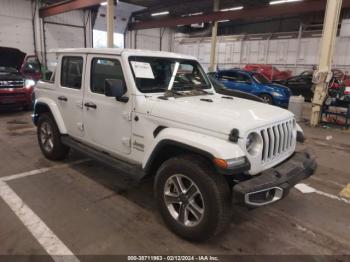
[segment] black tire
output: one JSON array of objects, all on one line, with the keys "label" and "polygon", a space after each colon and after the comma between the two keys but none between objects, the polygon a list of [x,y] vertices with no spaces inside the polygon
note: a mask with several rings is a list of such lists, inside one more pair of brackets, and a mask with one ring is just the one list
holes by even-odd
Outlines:
[{"label": "black tire", "polygon": [[[155,196],[160,213],[168,227],[176,234],[185,239],[193,241],[204,241],[219,233],[228,226],[231,216],[232,201],[231,196],[231,191],[228,184],[223,176],[215,173],[213,169],[208,163],[207,159],[194,155],[184,155],[169,159],[162,164],[157,173],[154,185]],[[173,178],[175,174],[180,174],[190,179],[201,193],[203,206],[203,212],[201,218],[196,225],[188,226],[174,218],[167,206],[165,198],[165,190],[167,187],[167,181]],[[183,206],[185,202],[180,202],[178,210]],[[177,216],[180,217],[180,211]],[[186,217],[192,217],[188,215]],[[191,214],[194,219],[195,217]]]},{"label": "black tire", "polygon": [[[40,115],[37,126],[37,136],[39,145],[42,152],[46,158],[56,161],[65,159],[67,156],[69,152],[69,147],[65,146],[61,141],[61,135],[55,121],[51,115],[52,114],[50,114],[45,113]],[[41,130],[46,128],[46,126],[50,127],[51,133],[51,135],[47,135],[50,137],[50,141],[52,141],[52,146],[48,147],[43,140],[43,135]]]},{"label": "black tire", "polygon": [[271,95],[266,94],[262,94],[258,96],[266,103],[272,105],[273,103],[273,99]]}]

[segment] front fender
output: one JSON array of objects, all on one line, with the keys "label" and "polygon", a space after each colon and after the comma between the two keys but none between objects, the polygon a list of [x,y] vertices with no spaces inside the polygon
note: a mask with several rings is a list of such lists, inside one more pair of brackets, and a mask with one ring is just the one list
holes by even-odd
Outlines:
[{"label": "front fender", "polygon": [[37,98],[35,102],[34,109],[33,119],[35,124],[36,120],[35,119],[39,116],[40,112],[40,106],[46,106],[49,108],[50,112],[53,116],[56,123],[61,134],[66,134],[68,133],[61,114],[59,110],[58,105],[51,99],[46,97],[44,98]]},{"label": "front fender", "polygon": [[245,156],[245,154],[240,147],[236,144],[228,140],[225,140],[211,136],[197,133],[194,132],[176,128],[164,128],[146,149],[145,154],[143,161],[143,168],[145,168],[147,164],[154,156],[154,152],[158,152],[156,151],[159,150],[159,146],[162,146],[163,142],[173,142],[193,150],[201,152],[212,158],[229,159]]}]

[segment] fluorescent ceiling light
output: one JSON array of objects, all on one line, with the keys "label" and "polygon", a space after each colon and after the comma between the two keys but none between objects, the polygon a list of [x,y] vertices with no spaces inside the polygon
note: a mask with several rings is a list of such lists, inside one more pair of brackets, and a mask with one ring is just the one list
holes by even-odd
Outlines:
[{"label": "fluorescent ceiling light", "polygon": [[169,11],[164,11],[162,12],[152,13],[151,16],[155,16],[168,15],[169,13]]},{"label": "fluorescent ceiling light", "polygon": [[221,20],[216,22],[219,22],[217,23],[229,22],[231,20]]},{"label": "fluorescent ceiling light", "polygon": [[229,11],[234,11],[241,10],[245,7],[241,6],[236,6],[238,7],[234,7],[222,9],[219,11],[224,11],[222,12]]},{"label": "fluorescent ceiling light", "polygon": [[[107,0],[106,2],[103,2],[99,4],[102,6],[107,6],[108,4]],[[114,2],[118,3],[120,1],[118,0]]]},{"label": "fluorescent ceiling light", "polygon": [[181,15],[181,17],[185,17],[192,16],[201,15],[204,13],[202,12],[196,12],[198,13],[193,13]]},{"label": "fluorescent ceiling light", "polygon": [[274,1],[270,1],[269,5],[270,4],[271,5],[282,4],[286,3],[295,2],[304,1],[302,0],[278,0]]}]

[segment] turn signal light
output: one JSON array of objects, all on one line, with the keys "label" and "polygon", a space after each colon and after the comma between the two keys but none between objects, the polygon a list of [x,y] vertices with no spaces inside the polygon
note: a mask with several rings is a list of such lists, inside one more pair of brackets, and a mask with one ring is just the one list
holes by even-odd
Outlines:
[{"label": "turn signal light", "polygon": [[216,166],[222,168],[222,169],[226,169],[228,168],[228,164],[226,160],[217,158],[216,159],[215,157],[213,161]]}]

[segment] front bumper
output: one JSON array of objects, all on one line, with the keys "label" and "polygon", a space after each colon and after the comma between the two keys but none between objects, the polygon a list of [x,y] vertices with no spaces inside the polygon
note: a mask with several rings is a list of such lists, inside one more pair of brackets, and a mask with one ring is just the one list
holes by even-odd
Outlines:
[{"label": "front bumper", "polygon": [[233,187],[233,196],[235,201],[249,207],[257,207],[270,204],[282,199],[289,194],[289,189],[302,180],[307,178],[314,174],[317,166],[315,159],[309,152],[298,152],[280,165],[262,172],[262,174],[240,183]]},{"label": "front bumper", "polygon": [[0,92],[0,106],[9,106],[18,105],[16,106],[30,105],[32,102],[32,89],[18,88],[14,88],[10,90],[5,90],[1,89]]}]

